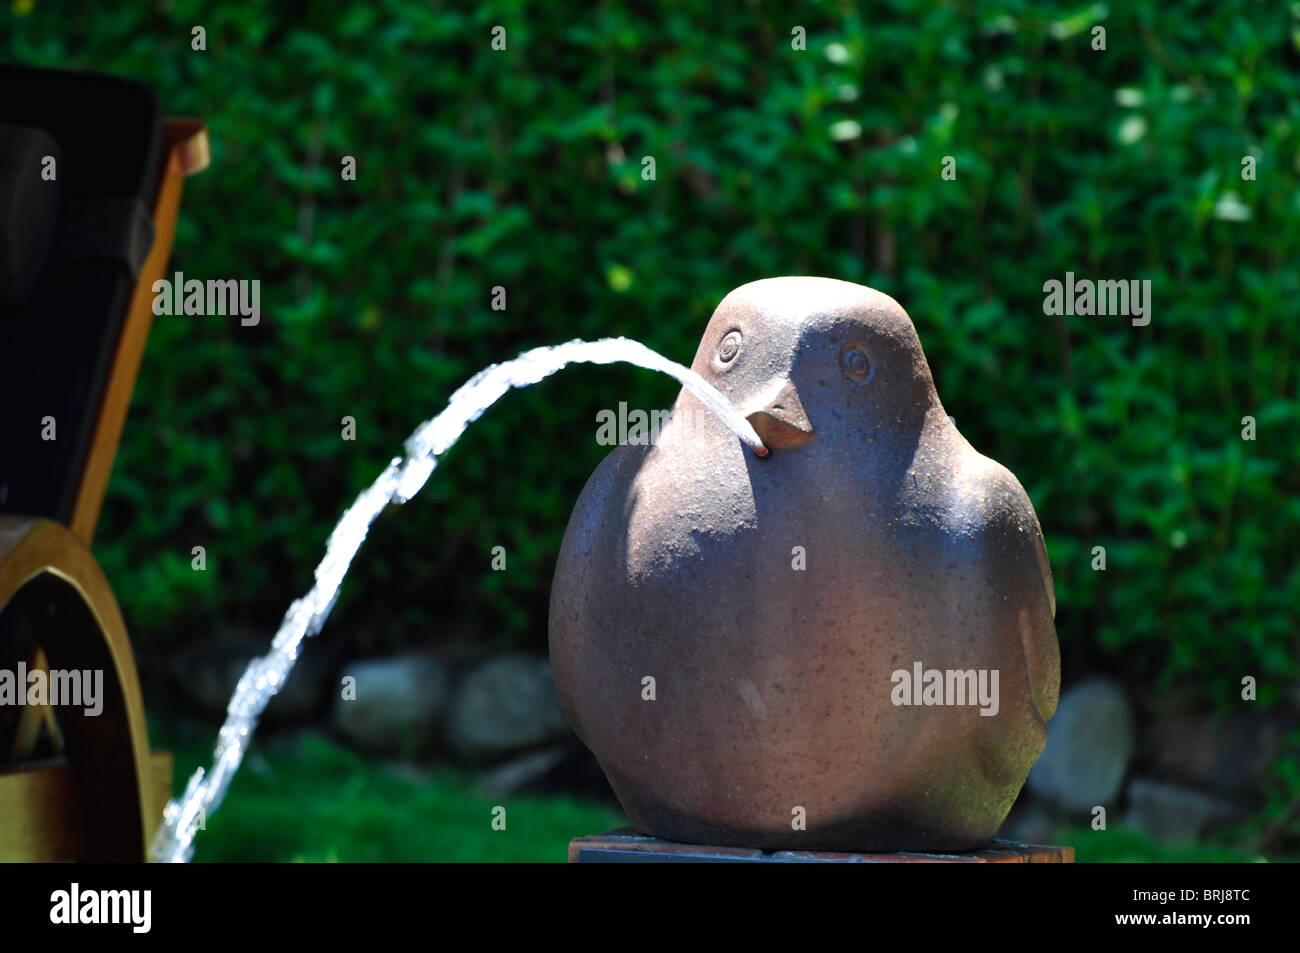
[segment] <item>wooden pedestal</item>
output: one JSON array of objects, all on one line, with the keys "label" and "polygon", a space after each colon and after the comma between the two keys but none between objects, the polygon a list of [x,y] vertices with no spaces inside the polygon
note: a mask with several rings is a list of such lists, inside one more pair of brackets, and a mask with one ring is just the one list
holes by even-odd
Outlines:
[{"label": "wooden pedestal", "polygon": [[1004,840],[994,840],[989,847],[976,851],[957,854],[910,852],[888,853],[851,853],[796,851],[776,851],[684,844],[641,835],[630,828],[620,828],[604,834],[577,838],[570,842],[569,863],[646,863],[669,862],[708,863],[1074,863],[1074,848],[1066,846],[1032,845]]}]

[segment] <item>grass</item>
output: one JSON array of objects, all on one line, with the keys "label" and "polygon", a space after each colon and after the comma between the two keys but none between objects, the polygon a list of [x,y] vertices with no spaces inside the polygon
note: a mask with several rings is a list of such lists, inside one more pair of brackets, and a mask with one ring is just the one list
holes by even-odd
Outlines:
[{"label": "grass", "polygon": [[1268,858],[1224,843],[1194,843],[1168,844],[1155,841],[1139,831],[1121,826],[1114,826],[1104,831],[1094,831],[1087,824],[1059,828],[1053,838],[1053,843],[1074,845],[1077,863],[1176,862],[1267,862]]},{"label": "grass", "polygon": [[[473,775],[447,769],[419,773],[374,762],[316,735],[302,735],[291,741],[255,742],[225,799],[196,840],[195,862],[251,861],[256,862],[476,861],[564,862],[572,837],[600,832],[627,823],[618,810],[604,804],[553,796],[510,797],[496,802],[477,793]],[[159,740],[176,755],[174,791],[181,791],[195,766],[211,762],[210,740],[182,737]],[[493,807],[505,807],[505,830],[493,830]]]},{"label": "grass", "polygon": [[[316,734],[255,741],[225,800],[196,840],[196,862],[356,862],[379,861],[564,862],[569,839],[627,824],[626,818],[611,805],[559,796],[525,796],[494,800],[478,793],[474,774],[448,768],[420,771],[370,760]],[[1267,859],[1224,843],[1162,844],[1121,825],[1102,832],[1083,825],[1058,828],[1051,842],[1074,845],[1078,862],[1259,862]],[[171,749],[175,757],[174,791],[180,792],[196,766],[210,764],[213,731],[173,725],[168,733],[154,732],[155,745]],[[493,829],[493,807],[505,807],[505,830]]]}]

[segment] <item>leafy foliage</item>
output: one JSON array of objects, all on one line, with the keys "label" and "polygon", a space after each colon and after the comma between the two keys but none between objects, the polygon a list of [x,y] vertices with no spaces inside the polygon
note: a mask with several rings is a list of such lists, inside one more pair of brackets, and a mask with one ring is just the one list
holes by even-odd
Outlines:
[{"label": "leafy foliage", "polygon": [[[442,3],[163,2],[87,5],[75,13],[40,1],[6,17],[0,50],[17,61],[117,72],[153,84],[171,113],[202,116],[211,128],[213,167],[188,184],[172,266],[190,276],[257,278],[263,282],[261,326],[218,318],[160,318],[154,327],[96,546],[141,644],[162,647],[207,636],[230,618],[272,629],[288,601],[306,588],[333,519],[396,452],[405,436],[475,370],[537,344],[623,334],[687,361],[714,306],[731,287],[762,276],[804,273],[855,280],[892,293],[915,319],[947,408],[974,445],[1018,474],[1039,510],[1056,576],[1065,673],[1107,668],[1161,685],[1188,679],[1221,704],[1237,696],[1241,675],[1256,674],[1265,703],[1296,673],[1300,492],[1296,307],[1300,292],[1300,16],[1294,5],[1142,0],[1131,4],[943,3],[915,0],[875,4],[869,19],[848,4],[802,5],[790,15],[764,4],[671,6],[484,3],[467,12]],[[550,572],[571,504],[601,455],[593,421],[601,407],[668,407],[675,386],[644,371],[575,369],[500,404],[468,432],[421,497],[382,522],[360,556],[330,628],[362,650],[450,637],[543,645]],[[1151,325],[1133,328],[1124,317],[1054,317],[1043,314],[1043,283],[1073,270],[1078,277],[1151,280]],[[509,572],[488,571],[492,546],[507,547]],[[191,546],[207,546],[209,571],[190,571]],[[341,156],[357,157],[358,181],[340,180]],[[508,311],[489,309],[494,285],[508,289]],[[508,50],[489,48],[493,25],[507,27]],[[207,52],[190,50],[193,25],[206,27]],[[356,442],[339,440],[344,415],[357,418]],[[1257,419],[1258,440],[1241,439],[1243,416]],[[1107,50],[1092,49],[1092,25],[1107,29]],[[792,50],[793,26],[807,29],[808,50]],[[1107,571],[1090,569],[1096,545],[1107,548]],[[956,180],[940,179],[944,156],[956,159]],[[656,157],[656,180],[641,178],[645,155]],[[1257,159],[1257,179],[1241,178],[1246,155]]]}]

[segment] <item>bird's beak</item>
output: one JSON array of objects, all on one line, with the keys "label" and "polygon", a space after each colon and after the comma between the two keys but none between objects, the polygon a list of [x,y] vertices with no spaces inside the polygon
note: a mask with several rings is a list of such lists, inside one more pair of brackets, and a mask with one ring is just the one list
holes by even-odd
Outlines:
[{"label": "bird's beak", "polygon": [[751,405],[756,408],[747,412],[746,418],[768,449],[792,448],[806,444],[813,436],[814,432],[793,383],[787,380],[779,383]]}]

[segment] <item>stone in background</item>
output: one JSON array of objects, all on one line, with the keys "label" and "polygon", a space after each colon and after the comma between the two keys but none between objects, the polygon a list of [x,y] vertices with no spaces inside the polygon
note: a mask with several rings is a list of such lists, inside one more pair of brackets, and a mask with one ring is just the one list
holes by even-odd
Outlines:
[{"label": "stone in background", "polygon": [[509,654],[487,660],[466,674],[453,693],[446,725],[446,740],[453,753],[463,760],[481,762],[525,749],[571,738],[573,733],[564,715],[555,692],[549,664],[546,660],[522,654]]},{"label": "stone in background", "polygon": [[1105,678],[1090,678],[1073,686],[1062,695],[1056,714],[1048,724],[1048,741],[1042,756],[1029,773],[1027,785],[1031,792],[1048,805],[1072,814],[1089,814],[1095,806],[1112,806],[1121,789],[1135,746],[1135,721],[1132,708],[1122,687]]},{"label": "stone in background", "polygon": [[[440,660],[430,655],[413,654],[350,662],[341,667],[336,678],[332,725],[335,732],[354,747],[371,754],[411,756],[428,750],[436,744],[449,695],[449,680],[446,668]],[[355,677],[355,699],[347,700],[342,697],[342,679],[346,676]]]}]

